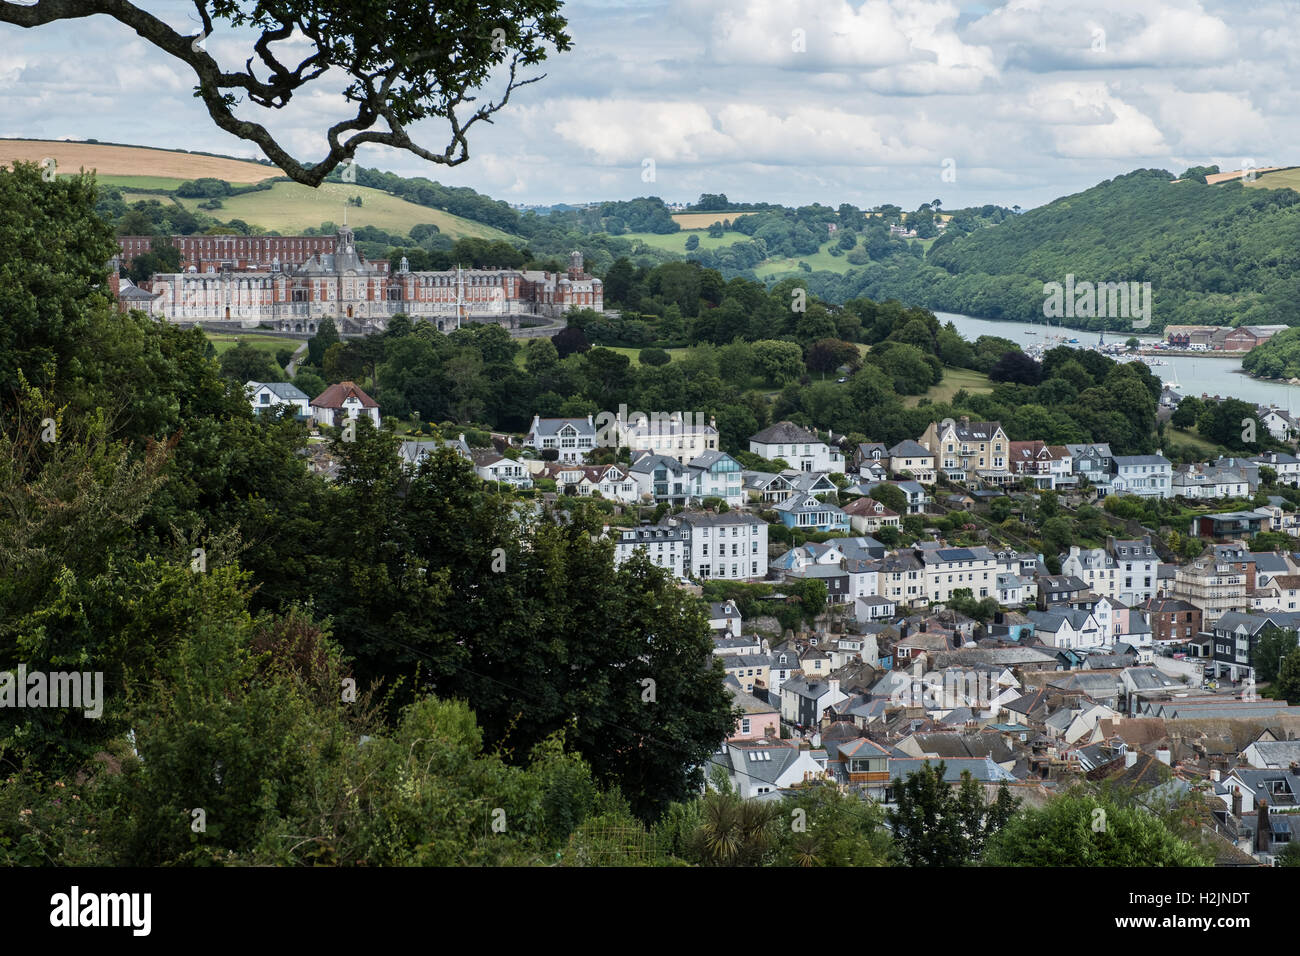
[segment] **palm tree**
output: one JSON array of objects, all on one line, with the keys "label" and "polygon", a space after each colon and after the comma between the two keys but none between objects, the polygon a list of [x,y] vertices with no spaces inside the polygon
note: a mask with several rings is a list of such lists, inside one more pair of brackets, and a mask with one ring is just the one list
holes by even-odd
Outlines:
[{"label": "palm tree", "polygon": [[746,800],[733,793],[710,792],[703,798],[701,820],[695,835],[695,855],[705,866],[752,866],[761,864],[772,843],[771,829],[775,810],[772,804]]},{"label": "palm tree", "polygon": [[821,848],[819,839],[813,833],[802,833],[794,840],[792,849],[793,853],[793,860],[796,865],[802,867],[815,867],[823,865],[819,855]]}]

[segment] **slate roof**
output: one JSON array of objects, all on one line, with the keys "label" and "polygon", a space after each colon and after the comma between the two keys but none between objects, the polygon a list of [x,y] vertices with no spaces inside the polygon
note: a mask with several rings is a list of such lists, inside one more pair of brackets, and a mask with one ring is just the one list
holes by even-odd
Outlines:
[{"label": "slate roof", "polygon": [[1072,575],[1040,575],[1039,579],[1040,587],[1044,592],[1067,591],[1088,591],[1088,585],[1076,576]]},{"label": "slate roof", "polygon": [[755,516],[732,511],[719,514],[708,512],[691,512],[678,515],[679,521],[694,526],[703,526],[758,525],[765,524]]},{"label": "slate roof", "polygon": [[291,383],[285,382],[264,382],[248,381],[245,387],[254,391],[263,387],[269,390],[278,397],[286,401],[295,401],[308,400],[309,396],[300,389]]},{"label": "slate roof", "polygon": [[1049,682],[1048,686],[1059,690],[1078,691],[1091,696],[1113,697],[1120,692],[1121,685],[1118,676],[1109,671],[1073,671]]},{"label": "slate roof", "polygon": [[860,758],[868,757],[889,756],[890,751],[875,742],[863,737],[858,737],[854,739],[845,741],[837,746],[840,757],[849,758],[855,757]]},{"label": "slate roof", "polygon": [[953,429],[957,439],[966,442],[986,442],[992,440],[997,431],[1001,428],[1001,423],[996,421],[988,422],[959,422],[954,423]]},{"label": "slate roof", "polygon": [[1072,457],[1088,456],[1109,458],[1113,457],[1108,443],[1066,443],[1065,447]]},{"label": "slate roof", "polygon": [[698,468],[706,470],[718,462],[732,458],[727,453],[719,450],[706,450],[695,457],[689,463],[691,467]]},{"label": "slate roof", "polygon": [[1282,767],[1288,767],[1294,762],[1300,762],[1300,740],[1281,740],[1277,741],[1256,741],[1253,745],[1260,759],[1271,765]]},{"label": "slate roof", "polygon": [[931,458],[935,455],[915,440],[905,439],[889,449],[888,453],[891,458],[898,457],[906,458],[913,457]]},{"label": "slate roof", "polygon": [[763,714],[779,712],[779,707],[762,700],[738,687],[727,684],[727,689],[731,694],[733,708],[738,707],[746,714]]},{"label": "slate roof", "polygon": [[685,540],[688,534],[687,530],[680,526],[671,526],[661,524],[622,529],[619,541],[633,546],[637,544],[658,541],[676,541]]},{"label": "slate roof", "polygon": [[813,433],[802,427],[788,421],[783,421],[775,424],[751,436],[748,441],[763,444],[823,443]]},{"label": "slate roof", "polygon": [[739,742],[728,745],[726,754],[714,755],[713,760],[738,775],[743,775],[753,780],[772,784],[799,759],[800,749],[796,746],[774,746],[772,742],[764,741],[761,746],[744,746],[745,742]]},{"label": "slate roof", "polygon": [[594,435],[595,431],[594,424],[585,418],[538,418],[532,433],[539,437],[554,436],[567,424],[572,426],[579,434]]},{"label": "slate roof", "polygon": [[801,513],[828,512],[832,517],[843,512],[838,506],[820,501],[811,495],[804,493],[796,493],[785,500],[773,506],[775,510],[796,514]]},{"label": "slate roof", "polygon": [[1113,460],[1117,466],[1130,466],[1171,465],[1170,460],[1161,455],[1133,455],[1129,456],[1113,456]]},{"label": "slate roof", "polygon": [[1158,690],[1170,687],[1186,686],[1153,667],[1129,667],[1124,670],[1125,676],[1133,686],[1135,691],[1145,691]]},{"label": "slate roof", "polygon": [[121,300],[142,301],[152,301],[159,293],[150,292],[135,285],[128,280],[124,280],[119,288],[118,298]]},{"label": "slate roof", "polygon": [[885,545],[873,537],[867,536],[858,536],[854,537],[838,537],[829,539],[826,543],[835,545],[838,549],[847,559],[861,561],[872,560],[883,556],[886,551]]},{"label": "slate roof", "polygon": [[1193,605],[1180,599],[1164,597],[1153,597],[1138,605],[1139,610],[1158,614],[1169,613],[1185,613],[1200,610]]},{"label": "slate roof", "polygon": [[657,454],[650,453],[642,456],[629,468],[629,473],[638,474],[651,474],[659,468],[664,468],[672,475],[681,475],[685,473],[685,468],[676,459]]}]

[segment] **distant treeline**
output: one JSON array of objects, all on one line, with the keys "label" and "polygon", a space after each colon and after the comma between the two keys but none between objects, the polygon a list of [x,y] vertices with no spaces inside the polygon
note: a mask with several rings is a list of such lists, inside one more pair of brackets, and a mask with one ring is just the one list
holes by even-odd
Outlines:
[{"label": "distant treeline", "polygon": [[175,195],[184,198],[202,198],[207,199],[237,196],[253,192],[270,190],[275,182],[292,182],[288,177],[276,177],[256,183],[236,185],[218,178],[204,177],[194,180],[186,181],[176,188]]},{"label": "distant treeline", "polygon": [[[415,204],[437,209],[514,234],[520,234],[520,217],[518,212],[505,202],[493,199],[467,187],[448,187],[423,177],[405,178],[392,173],[358,166],[352,168],[355,173],[355,184],[381,190],[389,194]],[[343,183],[344,167],[338,167],[327,177],[326,182]]]}]

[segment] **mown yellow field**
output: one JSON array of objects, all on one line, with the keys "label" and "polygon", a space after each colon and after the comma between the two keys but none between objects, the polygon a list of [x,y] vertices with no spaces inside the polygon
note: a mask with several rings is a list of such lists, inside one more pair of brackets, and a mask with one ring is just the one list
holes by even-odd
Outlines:
[{"label": "mown yellow field", "polygon": [[1300,167],[1289,167],[1257,177],[1253,182],[1246,182],[1242,184],[1249,188],[1289,188],[1300,191]]},{"label": "mown yellow field", "polygon": [[750,212],[703,212],[699,213],[680,213],[672,215],[672,219],[678,223],[682,229],[706,229],[715,222],[719,222],[723,220],[734,220],[742,216],[754,214]]},{"label": "mown yellow field", "polygon": [[247,161],[136,147],[34,140],[0,140],[0,163],[5,165],[18,160],[40,163],[47,158],[54,158],[59,173],[74,173],[83,168],[107,175],[165,177],[186,180],[207,177],[222,179],[232,183],[253,183],[282,174],[277,168]]},{"label": "mown yellow field", "polygon": [[[1206,176],[1206,185],[1215,185],[1224,182],[1240,179],[1248,172],[1244,170],[1235,170]],[[1285,167],[1265,167],[1252,170],[1256,176],[1280,170]],[[1242,183],[1247,186],[1256,184],[1257,180]]]}]

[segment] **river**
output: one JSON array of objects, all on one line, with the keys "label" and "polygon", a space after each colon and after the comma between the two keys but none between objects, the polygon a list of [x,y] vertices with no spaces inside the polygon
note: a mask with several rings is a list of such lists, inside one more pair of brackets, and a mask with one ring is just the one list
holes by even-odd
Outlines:
[{"label": "river", "polygon": [[[1271,405],[1290,411],[1300,408],[1300,386],[1257,380],[1241,371],[1241,357],[1213,357],[1207,356],[1159,356],[1167,365],[1152,367],[1151,371],[1184,395],[1233,397],[1258,404]],[[962,336],[971,341],[984,334],[1006,338],[1024,347],[1037,344],[1051,344],[1044,340],[1049,336],[1065,335],[1079,340],[1077,347],[1096,345],[1099,332],[1020,322],[987,320],[954,313],[935,312],[942,323],[952,322]],[[1161,337],[1133,332],[1106,332],[1107,343],[1122,342],[1135,335],[1144,345],[1162,341]]]}]

